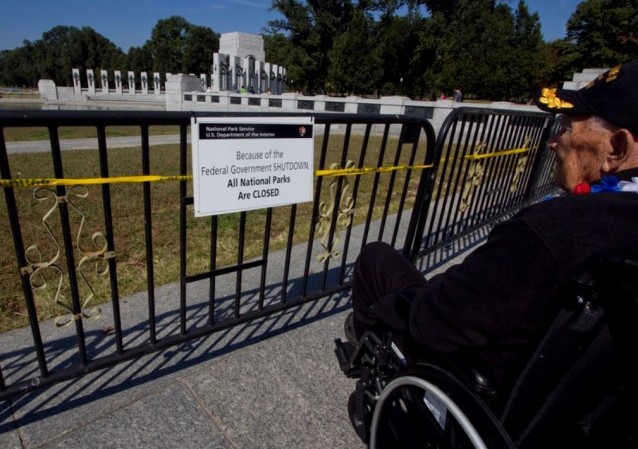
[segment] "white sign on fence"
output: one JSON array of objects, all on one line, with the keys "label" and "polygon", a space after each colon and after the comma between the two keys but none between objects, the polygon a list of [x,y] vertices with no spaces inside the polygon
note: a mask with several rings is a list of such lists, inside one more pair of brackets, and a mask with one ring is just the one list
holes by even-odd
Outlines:
[{"label": "white sign on fence", "polygon": [[314,118],[309,117],[195,117],[191,119],[194,199],[195,216],[207,216],[313,201]]}]

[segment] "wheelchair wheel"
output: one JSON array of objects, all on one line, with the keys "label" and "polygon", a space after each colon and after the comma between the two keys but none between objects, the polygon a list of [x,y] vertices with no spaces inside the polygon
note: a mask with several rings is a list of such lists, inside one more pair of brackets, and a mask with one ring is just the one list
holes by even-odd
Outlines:
[{"label": "wheelchair wheel", "polygon": [[435,366],[422,364],[409,367],[398,374],[383,390],[374,409],[370,433],[370,449],[411,448],[457,449],[473,448],[478,449],[511,449],[515,447],[498,421],[487,407],[472,393],[449,373]]}]

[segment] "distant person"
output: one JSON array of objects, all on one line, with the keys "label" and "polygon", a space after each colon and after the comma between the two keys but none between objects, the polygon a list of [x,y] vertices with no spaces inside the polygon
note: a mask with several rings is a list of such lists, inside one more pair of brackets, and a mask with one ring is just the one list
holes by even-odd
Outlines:
[{"label": "distant person", "polygon": [[454,89],[453,98],[455,102],[462,102],[463,100],[463,96],[461,91],[458,87]]},{"label": "distant person", "polygon": [[442,100],[446,100],[447,98],[447,94],[446,96],[445,92],[442,92],[440,96],[441,101]]}]

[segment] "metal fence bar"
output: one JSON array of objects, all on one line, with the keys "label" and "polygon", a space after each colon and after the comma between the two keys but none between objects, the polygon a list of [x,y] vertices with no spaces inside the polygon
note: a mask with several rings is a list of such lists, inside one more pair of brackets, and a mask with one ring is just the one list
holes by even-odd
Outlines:
[{"label": "metal fence bar", "polygon": [[[68,204],[68,192],[64,186],[57,186],[55,192],[57,196],[58,204],[58,211],[60,215],[62,238],[63,236],[64,249],[71,293],[72,309],[72,313],[70,318],[75,326],[78,349],[79,363],[81,367],[87,366],[88,360],[82,315],[82,307],[80,304],[78,282],[76,267],[74,261],[74,250],[69,217]],[[54,124],[49,127],[49,132],[54,172],[55,178],[64,178],[64,174],[58,129]]]},{"label": "metal fence bar", "polygon": [[[116,337],[116,347],[117,353],[121,354],[124,350],[121,316],[119,301],[119,289],[117,281],[117,265],[114,257],[111,257],[115,252],[114,236],[110,184],[103,184],[101,188],[103,204],[105,228],[105,235],[107,242],[109,276],[111,292],[111,305],[113,309],[114,326],[114,330]],[[100,175],[105,178],[109,177],[108,157],[107,152],[106,130],[105,126],[97,126],[97,131],[98,147],[100,166]]]},{"label": "metal fence bar", "polygon": [[[350,242],[352,231],[352,227],[347,227],[344,245],[344,249],[342,257],[342,262],[340,268],[339,283],[345,283],[346,269],[347,269],[346,264],[350,247]],[[364,166],[371,129],[371,124],[368,123],[365,128],[364,134],[359,154],[359,158],[357,166],[360,167]],[[353,192],[352,208],[356,210],[357,204],[357,200],[361,178],[361,176],[356,176],[354,181]]]},{"label": "metal fence bar", "polygon": [[[385,155],[386,154],[387,144],[390,128],[390,124],[386,124],[384,127],[383,135],[378,158],[377,159],[377,166],[382,166]],[[372,223],[374,208],[374,202],[370,200],[367,217],[365,223],[365,227],[363,235],[363,242],[367,241],[368,234],[370,229],[370,224]],[[376,198],[377,194],[377,190],[381,173],[377,172],[374,176],[371,198]]]},{"label": "metal fence bar", "polygon": [[269,252],[272,221],[272,208],[268,208],[266,214],[266,220],[264,229],[264,233],[262,250],[263,258],[262,256],[263,263],[261,268],[259,288],[259,293],[258,306],[259,310],[263,310],[264,306],[266,284]]},{"label": "metal fence bar", "polygon": [[[296,220],[297,209],[297,205],[293,204],[291,207],[289,217],[288,236],[285,254],[284,266],[282,280],[282,285],[285,286],[288,284],[290,272],[291,257],[292,249],[294,241],[294,235]],[[287,289],[283,287],[281,298],[281,304],[285,304],[287,297]]]},{"label": "metal fence bar", "polygon": [[[48,377],[50,373],[47,364],[42,337],[41,335],[35,303],[30,283],[25,250],[15,196],[13,189],[4,188],[4,193],[11,232],[13,239],[15,254],[27,311],[39,372],[41,377]],[[0,126],[0,173],[3,179],[12,179],[4,136],[4,131]],[[2,384],[0,387],[3,391],[7,388],[3,374]],[[0,374],[2,374],[2,370],[0,365]]]}]

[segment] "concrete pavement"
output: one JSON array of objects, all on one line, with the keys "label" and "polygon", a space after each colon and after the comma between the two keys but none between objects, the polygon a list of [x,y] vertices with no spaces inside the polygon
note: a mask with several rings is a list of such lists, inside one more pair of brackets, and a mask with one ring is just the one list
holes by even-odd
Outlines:
[{"label": "concrete pavement", "polygon": [[342,336],[342,324],[348,308],[347,297],[304,306],[233,330],[214,335],[107,369],[17,398],[12,405],[0,404],[0,447],[4,449],[51,448],[191,448],[195,449],[214,448],[363,448],[350,426],[346,409],[346,400],[355,383],[344,376],[337,365],[333,350],[333,339]]}]

